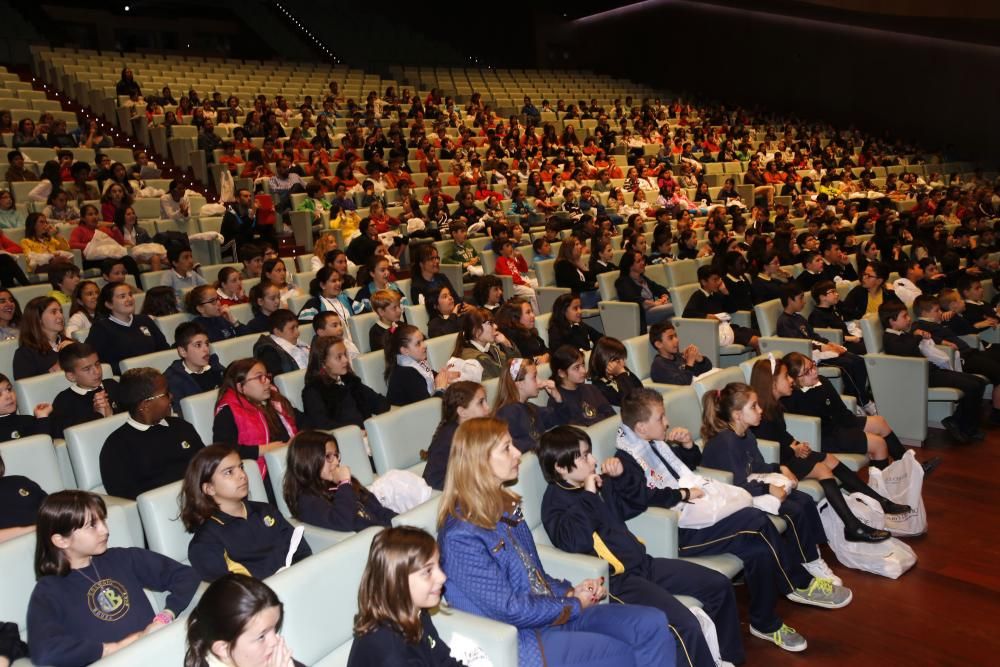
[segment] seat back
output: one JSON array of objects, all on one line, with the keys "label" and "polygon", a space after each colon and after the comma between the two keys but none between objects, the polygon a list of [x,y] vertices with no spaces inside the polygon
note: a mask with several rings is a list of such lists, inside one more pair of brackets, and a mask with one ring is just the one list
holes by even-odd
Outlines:
[{"label": "seat back", "polygon": [[191,320],[193,316],[187,313],[176,313],[176,314],[158,317],[153,319],[165,337],[168,344],[173,345],[175,330],[180,324]]},{"label": "seat back", "polygon": [[6,468],[6,475],[19,475],[29,478],[40,486],[45,492],[49,494],[65,489],[66,485],[60,473],[60,467],[56,451],[51,438],[47,435],[36,435],[0,443],[0,455]]},{"label": "seat back", "polygon": [[335,664],[323,660],[334,653],[344,656],[346,665],[346,651],[353,639],[353,619],[357,611],[357,595],[344,593],[357,590],[368,559],[372,539],[382,529],[371,527],[280,572],[268,578],[267,582],[284,604],[285,614],[282,634],[290,647],[294,648],[295,658],[306,665]]},{"label": "seat back", "polygon": [[348,319],[348,325],[350,328],[352,338],[362,353],[370,352],[369,334],[370,328],[378,321],[378,316],[372,312],[353,316]]},{"label": "seat back", "polygon": [[731,383],[745,383],[743,371],[737,366],[726,368],[718,369],[714,372],[693,383],[693,384],[699,402],[706,392],[720,390]]},{"label": "seat back", "polygon": [[4,341],[0,341],[0,372],[9,379],[13,379],[13,356],[19,345],[19,341],[17,338]]},{"label": "seat back", "polygon": [[234,361],[241,359],[254,357],[253,348],[254,344],[259,338],[261,334],[255,333],[236,337],[212,343],[212,350],[218,357],[220,364],[225,368]]},{"label": "seat back", "polygon": [[427,360],[432,369],[439,370],[445,366],[447,362],[451,357],[455,346],[458,334],[454,333],[437,337],[427,340]]},{"label": "seat back", "polygon": [[867,353],[879,353],[883,352],[883,330],[877,316],[875,315],[866,315],[859,320],[860,326]]},{"label": "seat back", "polygon": [[687,303],[693,293],[701,287],[695,282],[694,284],[674,285],[668,288],[671,301],[674,306],[674,312],[678,315],[682,316]]},{"label": "seat back", "polygon": [[187,624],[181,621],[169,625],[153,633],[146,635],[140,640],[93,664],[97,667],[132,667],[140,664],[144,667],[174,667],[183,664],[187,646],[186,642]]},{"label": "seat back", "polygon": [[671,427],[684,427],[690,432],[693,439],[697,440],[700,434],[702,414],[701,405],[694,387],[685,387],[663,395],[666,416]]},{"label": "seat back", "polygon": [[539,336],[544,342],[547,347],[549,344],[549,327],[552,314],[551,312],[547,312],[540,315],[537,315],[535,321],[535,328],[537,329]]},{"label": "seat back", "polygon": [[214,443],[214,436],[213,429],[215,409],[218,393],[216,389],[188,396],[181,400],[181,413],[184,419],[192,425],[198,433],[205,445]]},{"label": "seat back", "polygon": [[[17,398],[18,405],[23,412],[30,413],[34,407],[41,403],[52,403],[57,395],[71,385],[63,372],[57,373],[47,373],[43,375],[20,379],[15,383],[14,388]],[[110,365],[102,364],[103,378],[113,378],[113,372]]]},{"label": "seat back", "polygon": [[100,453],[108,436],[126,422],[129,416],[127,412],[73,426],[65,430],[64,435],[69,451],[70,457],[79,488],[98,493],[105,493],[100,468]]},{"label": "seat back", "polygon": [[426,334],[428,330],[429,318],[426,308],[423,304],[416,305],[408,305],[403,308],[406,322],[417,327],[422,332]]},{"label": "seat back", "polygon": [[777,336],[777,319],[783,311],[780,299],[774,299],[755,305],[754,308],[761,336],[769,337],[773,336]]},{"label": "seat back", "polygon": [[534,263],[534,267],[540,287],[552,287],[556,286],[556,282],[554,266],[556,260],[552,259],[550,260],[542,260]]},{"label": "seat back", "polygon": [[611,271],[597,275],[597,282],[601,300],[608,301],[615,301],[619,300],[615,283],[621,273],[618,271]]},{"label": "seat back", "polygon": [[352,367],[364,384],[384,396],[387,392],[387,386],[384,374],[385,368],[385,356],[383,351],[365,353],[352,361]]},{"label": "seat back", "polygon": [[420,451],[428,448],[441,417],[441,398],[433,397],[370,418],[364,423],[377,474],[383,474],[392,469],[404,470],[421,463]]},{"label": "seat back", "polygon": [[616,416],[604,419],[589,426],[584,429],[591,438],[592,449],[595,459],[599,462],[603,461],[609,457],[613,456],[617,447],[616,442],[618,428],[621,424],[620,418]]},{"label": "seat back", "polygon": [[302,394],[305,384],[306,369],[299,369],[299,370],[283,373],[274,377],[274,383],[283,396],[297,409],[303,411],[303,405]]},{"label": "seat back", "polygon": [[188,545],[192,537],[186,530],[180,518],[180,499],[182,480],[139,494],[137,503],[149,549],[183,563],[188,563]]},{"label": "seat back", "polygon": [[146,367],[154,368],[162,373],[179,357],[175,348],[169,349],[124,359],[120,363],[120,369],[122,373],[130,369]]},{"label": "seat back", "polygon": [[694,260],[680,260],[666,263],[665,266],[668,287],[685,285],[698,283],[697,276],[698,263]]},{"label": "seat back", "polygon": [[629,369],[639,378],[644,380],[650,377],[651,365],[657,353],[649,342],[649,337],[645,335],[639,335],[622,341],[626,349],[627,354],[627,358],[626,362]]},{"label": "seat back", "polygon": [[523,453],[520,462],[517,483],[510,489],[520,495],[522,500],[521,505],[524,517],[535,538],[536,542],[549,545],[551,542],[542,524],[541,504],[547,485],[543,475],[537,455],[533,452]]}]

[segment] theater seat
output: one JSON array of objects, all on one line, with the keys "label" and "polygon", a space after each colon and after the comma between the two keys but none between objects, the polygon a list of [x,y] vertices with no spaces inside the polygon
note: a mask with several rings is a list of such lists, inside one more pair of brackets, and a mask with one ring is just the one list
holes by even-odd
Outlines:
[{"label": "theater seat", "polygon": [[622,341],[626,349],[627,355],[626,363],[628,367],[642,382],[644,386],[655,390],[662,394],[672,391],[682,386],[655,382],[650,377],[652,364],[657,354],[656,350],[651,346],[648,335],[640,335]]},{"label": "theater seat", "polygon": [[137,665],[144,667],[175,667],[184,663],[186,648],[187,625],[182,619],[144,637],[119,651],[94,663],[94,667],[133,667]]},{"label": "theater seat", "polygon": [[173,345],[174,339],[174,334],[176,329],[180,324],[192,320],[193,316],[187,313],[177,313],[172,315],[162,316],[153,318],[155,322],[165,337],[168,345]]},{"label": "theater seat", "polygon": [[[211,347],[213,352],[217,355],[221,365],[226,367],[234,361],[241,359],[253,357],[253,345],[259,339],[260,334],[255,333],[224,340],[218,342],[212,343]],[[247,320],[241,318],[240,321],[246,322]]]},{"label": "theater seat", "polygon": [[364,423],[377,474],[384,474],[391,469],[411,470],[417,474],[421,474],[423,467],[419,452],[428,448],[441,417],[441,398],[433,397],[370,418]]},{"label": "theater seat", "polygon": [[189,396],[181,400],[181,413],[184,419],[192,425],[198,433],[205,445],[213,444],[214,440],[213,429],[215,406],[218,394],[215,389]]},{"label": "theater seat", "polygon": [[[63,372],[58,372],[20,379],[14,386],[18,404],[22,412],[29,413],[40,403],[52,403],[58,394],[71,385]],[[113,378],[111,366],[107,364],[102,364],[103,378]]]},{"label": "theater seat", "polygon": [[378,319],[378,316],[373,312],[368,312],[349,317],[348,324],[352,338],[362,354],[371,351],[370,344],[369,331]]},{"label": "theater seat", "polygon": [[435,370],[441,370],[451,357],[455,347],[458,334],[453,333],[433,338],[427,340],[427,360],[429,365]]},{"label": "theater seat", "polygon": [[61,468],[57,453],[52,441],[48,435],[36,435],[0,443],[0,454],[6,469],[6,476],[17,475],[27,477],[39,485],[48,494],[74,487],[67,485],[61,473]]},{"label": "theater seat", "polygon": [[[175,348],[169,348],[169,349],[124,359],[120,363],[120,369],[122,373],[130,369],[146,367],[154,368],[162,373],[176,360],[180,358]],[[171,330],[171,339],[173,334]]]},{"label": "theater seat", "polygon": [[302,392],[305,385],[305,378],[306,372],[303,368],[299,370],[283,373],[274,377],[274,384],[285,398],[299,411],[303,410]]},{"label": "theater seat", "polygon": [[619,300],[615,283],[619,276],[619,271],[610,271],[597,276],[597,282],[601,300],[598,305],[605,335],[623,340],[639,335],[641,331],[640,313],[638,304]]},{"label": "theater seat", "polygon": [[385,356],[383,351],[376,351],[360,355],[360,356],[352,361],[352,368],[364,384],[384,396],[387,392],[387,386],[384,374],[385,368]]}]

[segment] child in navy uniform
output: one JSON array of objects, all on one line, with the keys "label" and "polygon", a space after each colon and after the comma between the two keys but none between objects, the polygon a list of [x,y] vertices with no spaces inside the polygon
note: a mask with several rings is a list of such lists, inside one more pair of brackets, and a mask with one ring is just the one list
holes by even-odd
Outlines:
[{"label": "child in navy uniform", "polygon": [[431,488],[439,491],[443,489],[453,439],[458,426],[469,419],[489,416],[491,412],[484,387],[478,383],[467,381],[457,381],[450,385],[442,397],[442,417],[434,433],[426,454],[426,463],[423,473],[423,478]]},{"label": "child in navy uniform", "polygon": [[588,373],[593,386],[597,387],[612,406],[620,406],[622,398],[632,391],[643,387],[642,382],[626,365],[627,351],[622,342],[617,339],[609,337],[602,337],[595,346],[590,356]]},{"label": "child in navy uniform", "polygon": [[33,531],[39,507],[47,495],[36,482],[26,477],[19,475],[6,475],[6,469],[3,459],[0,457],[0,543]]},{"label": "child in navy uniform", "polygon": [[553,351],[550,361],[552,375],[561,398],[557,405],[557,412],[562,422],[586,426],[615,415],[614,409],[599,389],[587,383],[587,370],[582,351],[570,345],[564,345]]},{"label": "child in navy uniform", "polygon": [[682,352],[674,325],[669,322],[660,322],[651,326],[649,332],[650,343],[658,353],[651,364],[650,378],[658,383],[686,386],[693,384],[695,377],[713,369],[712,361],[702,355],[696,345],[690,343]]},{"label": "child in navy uniform", "polygon": [[537,456],[548,485],[541,506],[542,522],[553,545],[565,551],[593,555],[608,561],[612,571],[608,591],[616,602],[657,607],[666,613],[681,645],[677,655],[688,655],[692,667],[714,667],[715,662],[697,619],[674,595],[681,594],[697,597],[716,626],[722,659],[737,664],[744,661],[737,609],[732,584],[725,575],[697,564],[677,559],[653,558],[647,553],[644,545],[627,527],[617,495],[623,465],[616,459],[609,459],[602,474],[597,473],[589,436],[579,428],[561,425],[543,435]]},{"label": "child in navy uniform", "polygon": [[0,442],[41,434],[48,434],[50,429],[49,417],[53,409],[51,404],[45,403],[38,404],[34,409],[33,415],[22,415],[17,413],[17,398],[11,383],[5,375],[0,374]]},{"label": "child in navy uniform", "polygon": [[[518,357],[509,361],[505,372],[500,376],[498,393],[494,408],[497,417],[506,422],[514,444],[523,453],[537,448],[542,433],[563,422],[555,406],[562,401],[559,391],[551,379],[542,381],[538,380],[537,365],[530,359]],[[542,389],[549,393],[550,405],[542,407],[529,402],[538,396]]]},{"label": "child in navy uniform", "polygon": [[70,387],[60,392],[53,401],[53,413],[49,420],[52,438],[62,438],[65,429],[75,425],[110,416],[125,409],[119,404],[119,385],[114,379],[103,379],[102,367],[95,350],[85,343],[71,343],[59,351],[59,364],[70,383]]},{"label": "child in navy uniform", "polygon": [[[43,502],[38,514],[35,568],[38,580],[30,599],[26,617],[32,662],[57,667],[76,667],[93,663],[120,650],[161,626],[171,623],[192,601],[200,581],[194,570],[160,554],[137,548],[109,548],[105,505],[99,496],[78,489],[54,493]],[[163,611],[155,614],[143,589],[170,591]]]},{"label": "child in navy uniform", "polygon": [[172,362],[164,373],[170,389],[172,403],[175,414],[181,415],[181,400],[189,396],[216,389],[221,385],[225,371],[218,358],[211,350],[209,336],[198,322],[184,322],[176,328],[174,338],[174,346],[180,358]]},{"label": "child in navy uniform", "polygon": [[294,529],[273,505],[248,500],[248,479],[238,452],[226,445],[213,444],[200,451],[192,461],[185,476],[181,494],[181,518],[188,532],[195,533],[188,547],[189,561],[203,580],[212,581],[229,572],[246,574],[261,579],[268,577],[284,567],[311,555],[311,550],[304,538],[296,543],[294,539]]}]

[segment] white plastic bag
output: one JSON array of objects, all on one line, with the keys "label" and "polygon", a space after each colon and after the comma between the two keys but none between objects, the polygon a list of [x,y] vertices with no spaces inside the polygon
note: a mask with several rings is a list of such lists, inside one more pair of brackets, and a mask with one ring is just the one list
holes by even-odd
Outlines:
[{"label": "white plastic bag", "polygon": [[205,217],[222,216],[225,214],[226,210],[225,206],[219,203],[205,203],[198,212],[199,217]]},{"label": "white plastic bag", "polygon": [[[847,541],[844,536],[844,523],[824,498],[817,506],[829,545],[840,563],[848,567],[895,579],[914,566],[917,560],[916,554],[908,545],[895,538],[876,543]],[[883,529],[885,525],[885,515],[876,500],[859,493],[845,494],[848,506],[861,522],[874,528]]]},{"label": "white plastic bag", "polygon": [[927,518],[925,506],[922,497],[922,489],[924,474],[922,466],[918,463],[912,450],[908,450],[903,457],[882,470],[873,467],[869,468],[869,484],[873,490],[896,503],[908,505],[913,509],[905,514],[885,515],[886,529],[896,536],[915,536],[927,532]]},{"label": "white plastic bag", "polygon": [[118,259],[124,257],[127,253],[126,248],[120,244],[107,234],[100,230],[96,230],[94,236],[84,249],[83,254],[84,258],[88,260],[102,260],[111,258]]},{"label": "white plastic bag", "polygon": [[[748,481],[760,481],[766,483],[770,486],[781,486],[786,492],[791,492],[796,486],[794,481],[781,473],[755,473],[748,476]],[[752,497],[753,506],[765,512],[776,516],[780,515],[780,508],[782,501],[775,496],[770,493]]]},{"label": "white plastic bag", "polygon": [[699,623],[704,637],[716,665],[719,666],[723,664],[721,656],[721,651],[719,646],[716,626],[712,620],[705,611],[698,607],[691,607],[689,610]]},{"label": "white plastic bag", "polygon": [[165,257],[167,253],[166,249],[162,244],[154,243],[144,243],[133,246],[130,250],[130,255],[138,262],[149,262],[152,257],[157,256]]},{"label": "white plastic bag", "polygon": [[924,357],[937,367],[946,370],[954,370],[952,363],[951,355],[943,351],[935,345],[934,341],[930,337],[920,341],[919,348]]},{"label": "white plastic bag", "polygon": [[383,506],[399,514],[408,511],[430,499],[432,490],[422,477],[418,476],[411,472],[400,470],[391,470],[377,479],[368,487]]},{"label": "white plastic bag", "polygon": [[224,241],[222,234],[216,231],[206,231],[204,232],[199,232],[188,235],[189,241],[201,240],[210,241],[219,241],[220,243]]},{"label": "white plastic bag", "polygon": [[232,202],[236,200],[234,179],[229,169],[225,168],[220,173],[220,202],[227,203]]},{"label": "white plastic bag", "polygon": [[682,488],[698,487],[704,492],[704,496],[683,504],[678,525],[683,528],[701,529],[710,526],[740,510],[752,506],[753,502],[752,496],[744,488],[696,475],[686,476],[678,481]]},{"label": "white plastic bag", "polygon": [[473,359],[464,359],[457,357],[451,357],[445,365],[445,369],[458,372],[459,376],[456,381],[469,381],[478,383],[482,381],[483,368],[479,362]]}]

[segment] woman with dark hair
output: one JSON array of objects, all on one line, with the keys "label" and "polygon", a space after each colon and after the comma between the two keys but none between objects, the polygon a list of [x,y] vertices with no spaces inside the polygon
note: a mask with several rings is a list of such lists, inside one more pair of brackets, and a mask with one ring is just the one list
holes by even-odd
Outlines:
[{"label": "woman with dark hair", "polygon": [[384,530],[374,537],[358,594],[358,613],[355,619],[355,637],[347,663],[348,667],[371,667],[385,665],[420,665],[428,667],[461,667],[462,663],[451,656],[451,650],[439,635],[428,611],[440,604],[445,576],[440,567],[440,555],[434,537],[419,528],[403,526]]},{"label": "woman with dark hair", "polygon": [[40,375],[59,372],[58,351],[74,341],[63,337],[64,321],[62,309],[58,301],[51,297],[35,297],[26,304],[20,328],[19,347],[15,350],[13,358],[13,375],[15,380]]},{"label": "woman with dark hair", "polygon": [[565,344],[570,344],[582,350],[591,350],[602,335],[601,333],[583,321],[580,297],[571,293],[559,296],[554,302],[548,328],[549,349],[553,350]]},{"label": "woman with dark hair", "polygon": [[445,286],[431,288],[426,295],[424,305],[429,317],[428,328],[428,337],[432,338],[453,333],[458,333],[461,329],[461,320],[456,311],[455,297],[451,289]]},{"label": "woman with dark hair", "polygon": [[304,667],[292,658],[291,652],[280,633],[283,622],[283,605],[274,592],[263,582],[245,574],[229,573],[218,579],[209,586],[187,620],[187,648],[183,667],[259,667],[265,665],[269,667]]},{"label": "woman with dark hair", "polygon": [[667,289],[645,276],[646,259],[640,249],[630,249],[623,255],[620,266],[620,275],[615,283],[618,299],[639,305],[640,323],[640,332],[645,333],[648,324],[654,324],[667,318],[673,314],[674,310],[670,301]]},{"label": "woman with dark hair", "polygon": [[47,202],[50,195],[60,189],[62,181],[60,167],[58,162],[54,160],[49,160],[43,166],[38,184],[31,189],[28,194],[28,200],[34,202],[43,203]]},{"label": "woman with dark hair", "polygon": [[545,342],[540,336],[535,326],[536,316],[531,304],[528,300],[520,297],[514,297],[508,301],[504,303],[495,315],[497,325],[500,330],[517,349],[521,356],[531,358],[537,363],[547,363],[549,356],[549,349]]},{"label": "woman with dark hair", "polygon": [[389,527],[396,513],[384,507],[375,496],[354,477],[349,467],[342,463],[339,446],[334,436],[324,431],[310,430],[298,434],[289,444],[287,452],[287,465],[284,479],[283,496],[293,517],[307,524],[338,531],[359,531],[372,526]]},{"label": "woman with dark hair", "polygon": [[433,243],[423,243],[415,247],[414,259],[416,270],[411,271],[411,302],[415,304],[424,303],[432,289],[447,287],[455,299],[458,306],[458,315],[472,307],[463,303],[462,293],[455,289],[447,275],[440,272],[440,259],[438,250]]},{"label": "woman with dark hair", "polygon": [[498,377],[504,369],[509,358],[516,355],[517,351],[503,334],[499,332],[489,310],[482,308],[474,308],[462,316],[462,328],[457,337],[452,356],[477,361],[483,369],[481,379],[485,380]]},{"label": "woman with dark hair", "polygon": [[14,148],[29,147],[48,147],[48,143],[43,135],[37,131],[36,123],[31,118],[23,118],[18,123],[12,139],[12,144]]},{"label": "woman with dark hair", "polygon": [[132,97],[141,95],[141,89],[139,85],[135,80],[132,70],[126,67],[122,69],[120,79],[116,84],[116,94],[120,96],[125,96]]},{"label": "woman with dark hair", "polygon": [[554,266],[557,287],[569,288],[573,293],[580,297],[585,307],[595,308],[600,298],[594,277],[585,266],[582,259],[583,245],[574,237],[568,237],[561,245]]},{"label": "woman with dark hair", "polygon": [[20,332],[20,326],[23,315],[19,304],[16,298],[10,290],[6,288],[0,288],[0,341],[19,338]]}]

